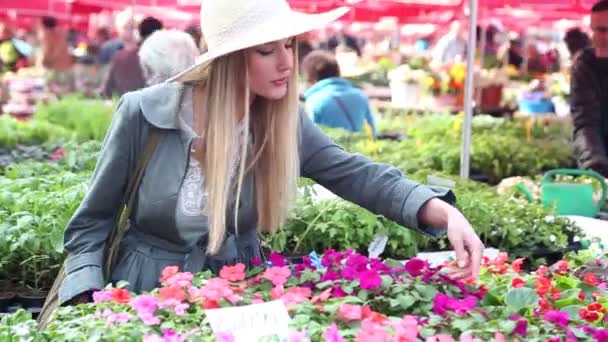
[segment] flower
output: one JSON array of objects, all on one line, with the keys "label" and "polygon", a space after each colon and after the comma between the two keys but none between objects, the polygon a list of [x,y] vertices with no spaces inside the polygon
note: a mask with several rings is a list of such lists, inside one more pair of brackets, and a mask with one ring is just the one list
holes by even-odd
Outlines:
[{"label": "flower", "polygon": [[161,337],[155,334],[145,334],[143,337],[143,342],[164,342],[164,339]]},{"label": "flower", "polygon": [[512,332],[523,337],[527,337],[527,329],[528,321],[522,317],[514,314],[510,316],[510,319],[516,321],[516,326]]},{"label": "flower", "polygon": [[359,278],[360,284],[361,289],[371,290],[376,288],[378,287],[382,284],[382,280],[378,273],[376,271],[372,270],[368,270],[359,274]]},{"label": "flower", "polygon": [[364,320],[361,324],[361,328],[358,332],[355,338],[355,342],[380,341],[384,341],[388,340],[389,335],[387,331],[383,325],[368,320]]},{"label": "flower", "polygon": [[590,311],[594,311],[604,313],[606,313],[606,309],[603,307],[601,303],[595,302],[593,303],[588,305],[587,308]]},{"label": "flower", "polygon": [[269,257],[269,260],[273,267],[283,267],[287,265],[286,259],[280,254],[275,252],[272,252]]},{"label": "flower", "polygon": [[216,338],[217,342],[234,342],[235,340],[235,339],[232,333],[224,332],[219,332],[217,333],[216,334]]},{"label": "flower", "polygon": [[213,278],[208,280],[206,284],[199,290],[199,294],[206,299],[211,300],[218,301],[229,296],[233,294],[233,292],[229,286],[229,282],[224,279],[218,278]]},{"label": "flower", "polygon": [[167,282],[169,278],[170,278],[177,274],[179,270],[178,266],[167,266],[162,270],[161,275],[160,282],[163,283]]},{"label": "flower", "polygon": [[581,308],[579,311],[579,316],[584,320],[591,323],[596,321],[599,319],[599,315],[597,312],[593,311],[591,311],[585,308]]},{"label": "flower", "polygon": [[[325,273],[323,275],[320,280],[321,282],[328,281],[334,281],[340,279],[340,274],[339,274],[333,270],[327,269]],[[344,273],[343,274],[344,278],[345,278],[348,280],[352,280],[355,278],[348,279]]]},{"label": "flower", "polygon": [[171,329],[163,329],[163,334],[164,342],[183,342],[185,341],[185,337]]},{"label": "flower", "polygon": [[272,282],[276,286],[281,286],[285,284],[291,274],[291,272],[288,267],[284,266],[280,267],[274,267],[266,269],[264,273],[264,278]]},{"label": "flower", "polygon": [[256,257],[255,257],[251,259],[251,264],[254,266],[258,266],[262,265],[262,260],[260,258]]},{"label": "flower", "polygon": [[543,276],[539,276],[536,281],[535,285],[537,293],[540,297],[544,296],[548,293],[551,288],[551,279],[547,278]]},{"label": "flower", "polygon": [[405,270],[411,275],[415,277],[422,275],[424,269],[428,267],[428,263],[425,261],[421,259],[417,258],[413,258],[408,261],[405,265]]},{"label": "flower", "polygon": [[52,161],[56,161],[65,157],[66,153],[64,149],[62,148],[57,148],[52,154],[50,157],[50,158]]},{"label": "flower", "polygon": [[476,306],[477,302],[477,297],[469,296],[465,298],[460,300],[446,295],[439,292],[435,297],[433,301],[433,311],[435,314],[442,315],[448,311],[452,311],[459,315],[462,315],[472,310]]},{"label": "flower", "polygon": [[174,311],[177,316],[182,316],[186,314],[186,310],[190,307],[189,304],[185,303],[180,303],[176,305],[175,304]]},{"label": "flower", "polygon": [[327,301],[330,297],[331,296],[332,288],[328,288],[325,290],[320,294],[316,296],[315,296],[311,299],[311,303],[323,302]]},{"label": "flower", "polygon": [[333,324],[323,333],[323,339],[328,342],[343,342],[344,340],[340,334],[337,326],[335,323],[331,323]]},{"label": "flower", "polygon": [[157,308],[159,304],[157,298],[151,295],[142,295],[135,298],[131,301],[131,305],[136,312],[139,318],[143,321],[145,325],[156,325],[160,324],[160,319],[154,315]]},{"label": "flower", "polygon": [[180,287],[176,285],[172,285],[168,287],[164,287],[160,288],[159,293],[159,297],[164,300],[172,299],[177,301],[180,302],[184,301],[186,298],[186,292]]},{"label": "flower", "polygon": [[127,289],[119,288],[115,288],[111,290],[111,300],[114,302],[121,304],[125,304],[129,303],[130,299],[131,299],[130,294]]},{"label": "flower", "polygon": [[291,342],[310,342],[310,338],[308,336],[306,331],[289,330],[288,335],[288,341]]},{"label": "flower", "polygon": [[341,304],[339,308],[338,307],[337,318],[342,321],[347,322],[357,320],[362,320],[362,307],[358,305],[349,304],[345,304]]},{"label": "flower", "polygon": [[511,285],[514,288],[520,288],[525,286],[525,281],[520,278],[513,278]]},{"label": "flower", "polygon": [[190,287],[193,279],[193,277],[192,273],[188,272],[180,272],[168,278],[166,282],[170,285],[173,285],[183,287]]},{"label": "flower", "polygon": [[406,315],[400,320],[392,322],[392,326],[394,330],[397,341],[404,342],[411,342],[416,341],[418,334],[418,322],[415,316],[410,315]]},{"label": "flower", "polygon": [[224,279],[232,282],[236,282],[241,281],[245,279],[245,266],[243,263],[239,263],[233,266],[224,266],[221,270],[219,276]]},{"label": "flower", "polygon": [[206,299],[206,300],[202,301],[204,302],[200,305],[205,309],[212,309],[221,308],[218,302],[219,301]]},{"label": "flower", "polygon": [[107,302],[112,300],[112,292],[108,290],[104,290],[100,291],[94,291],[92,297],[93,297],[93,301],[94,303]]},{"label": "flower", "polygon": [[347,296],[347,293],[339,287],[336,287],[332,289],[331,296],[335,298],[342,298]]},{"label": "flower", "polygon": [[296,305],[301,303],[307,300],[312,295],[312,291],[308,288],[300,287],[293,287],[289,288],[287,292],[281,296],[281,300],[283,301],[286,306]]},{"label": "flower", "polygon": [[521,265],[522,267],[524,260],[525,262],[525,258],[517,258],[511,263],[511,267],[515,273],[520,273],[522,272]]},{"label": "flower", "polygon": [[569,318],[568,313],[556,310],[550,310],[544,314],[543,318],[548,321],[554,323],[563,328],[566,327],[569,322]]},{"label": "flower", "polygon": [[596,286],[600,283],[599,282],[595,274],[590,272],[591,273],[587,273],[584,277],[584,281],[587,285],[592,286]]},{"label": "flower", "polygon": [[569,264],[567,260],[559,260],[555,265],[555,266],[557,269],[556,273],[563,275],[567,273],[568,272]]}]

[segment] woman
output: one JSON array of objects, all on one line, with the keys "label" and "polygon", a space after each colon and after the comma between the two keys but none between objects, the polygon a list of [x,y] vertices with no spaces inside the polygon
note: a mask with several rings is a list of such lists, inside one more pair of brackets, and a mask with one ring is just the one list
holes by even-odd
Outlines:
[{"label": "woman", "polygon": [[167,265],[178,265],[183,270],[196,272],[206,268],[217,272],[222,265],[248,261],[261,255],[256,231],[274,231],[284,222],[296,191],[296,179],[299,175],[313,179],[342,197],[427,234],[436,235],[446,230],[464,272],[477,277],[483,246],[465,218],[444,200],[453,202],[452,192],[427,187],[403,178],[397,170],[386,165],[376,164],[361,156],[345,152],[319,130],[305,115],[298,113],[297,74],[295,43],[291,37],[321,27],[347,12],[343,8],[319,15],[309,15],[293,12],[285,0],[204,0],[201,10],[202,29],[208,48],[195,65],[174,78],[172,83],[166,83],[125,95],[121,100],[106,138],[87,194],[66,228],[65,247],[69,253],[66,262],[66,278],[59,291],[60,303],[90,301],[91,291],[106,285],[102,275],[103,248],[126,185],[139,158],[149,129],[154,126],[162,130],[159,144],[146,169],[130,219],[131,227],[122,242],[117,262],[109,281],[126,280],[135,293],[155,288],[161,271]]},{"label": "woman", "polygon": [[161,83],[165,81],[194,64],[196,58],[200,53],[196,45],[194,40],[190,34],[177,30],[160,30],[155,32],[143,42],[138,52],[139,60],[147,85],[153,85]]},{"label": "woman", "polygon": [[362,131],[367,124],[375,135],[376,133],[375,121],[371,111],[368,98],[360,89],[353,87],[350,82],[340,77],[340,68],[333,54],[329,52],[319,50],[311,52],[303,61],[302,68],[303,76],[311,86],[304,95],[307,109],[312,116],[314,123],[334,128],[342,128],[354,132]]}]

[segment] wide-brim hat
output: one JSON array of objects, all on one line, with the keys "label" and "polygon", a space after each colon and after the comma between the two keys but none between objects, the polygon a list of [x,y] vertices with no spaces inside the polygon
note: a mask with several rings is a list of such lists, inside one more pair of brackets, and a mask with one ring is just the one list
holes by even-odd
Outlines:
[{"label": "wide-brim hat", "polygon": [[309,14],[293,11],[286,0],[203,0],[201,7],[201,26],[203,37],[207,46],[207,51],[196,59],[195,64],[179,74],[173,77],[169,81],[189,82],[200,79],[201,71],[208,63],[217,58],[236,51],[295,36],[321,28],[343,16],[349,9],[345,6],[327,12],[316,14]]}]

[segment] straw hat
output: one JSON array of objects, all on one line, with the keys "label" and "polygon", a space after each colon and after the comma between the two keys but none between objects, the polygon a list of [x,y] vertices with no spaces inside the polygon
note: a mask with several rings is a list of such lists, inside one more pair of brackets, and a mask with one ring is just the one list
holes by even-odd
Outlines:
[{"label": "straw hat", "polygon": [[201,7],[201,28],[208,51],[198,57],[194,65],[170,80],[184,82],[197,80],[203,67],[216,58],[243,49],[299,35],[322,27],[344,15],[349,10],[345,6],[320,14],[308,14],[297,12],[292,10],[286,0],[203,0]]}]

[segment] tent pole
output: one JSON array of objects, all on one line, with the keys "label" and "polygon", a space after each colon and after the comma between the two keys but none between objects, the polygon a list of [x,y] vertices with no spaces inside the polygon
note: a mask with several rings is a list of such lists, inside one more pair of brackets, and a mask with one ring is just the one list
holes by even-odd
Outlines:
[{"label": "tent pole", "polygon": [[467,61],[464,100],[464,121],[462,127],[462,144],[461,157],[460,174],[461,178],[469,178],[470,174],[470,157],[471,131],[473,112],[473,89],[474,81],[473,77],[474,73],[474,62],[476,43],[476,33],[478,4],[477,0],[468,0],[469,10],[469,32],[467,52]]}]

